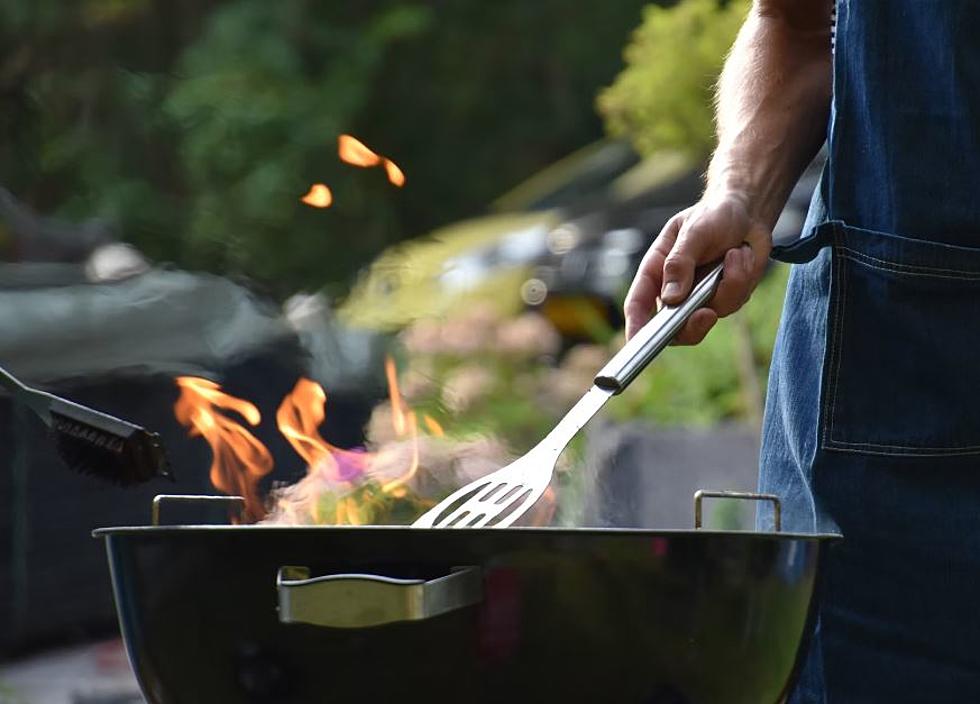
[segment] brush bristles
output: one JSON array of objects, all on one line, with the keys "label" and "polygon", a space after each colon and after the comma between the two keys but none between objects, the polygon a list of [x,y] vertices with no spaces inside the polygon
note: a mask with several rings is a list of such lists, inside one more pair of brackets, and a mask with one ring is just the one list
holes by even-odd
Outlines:
[{"label": "brush bristles", "polygon": [[95,450],[101,450],[120,455],[125,451],[125,440],[117,436],[110,435],[66,418],[54,416],[54,427],[56,431],[66,436],[85,443]]},{"label": "brush bristles", "polygon": [[103,421],[101,414],[73,404],[73,407],[51,411],[51,431],[62,459],[75,471],[96,476],[119,485],[125,486],[144,482],[157,476],[171,477],[169,466],[158,435],[139,427],[105,415],[110,422]]}]

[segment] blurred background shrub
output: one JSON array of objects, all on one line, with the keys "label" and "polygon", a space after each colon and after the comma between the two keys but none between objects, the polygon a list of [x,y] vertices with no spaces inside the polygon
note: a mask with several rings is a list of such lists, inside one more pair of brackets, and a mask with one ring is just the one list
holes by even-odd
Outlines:
[{"label": "blurred background shrub", "polygon": [[[621,48],[646,2],[584,3],[458,0],[447,4],[389,0],[353,3],[249,0],[81,0],[77,2],[1,0],[0,7],[0,91],[5,105],[0,121],[0,182],[35,210],[78,220],[97,215],[113,221],[125,238],[153,259],[188,268],[250,276],[282,298],[296,290],[325,287],[335,296],[345,292],[355,271],[386,245],[482,210],[493,197],[539,168],[602,135],[602,125],[592,106],[597,88],[611,81],[621,66]],[[391,189],[380,172],[353,169],[337,162],[335,140],[339,132],[350,132],[398,162],[409,178],[405,190]],[[328,216],[300,205],[297,200],[314,180],[330,183],[337,198]]]},{"label": "blurred background shrub", "polygon": [[643,22],[633,35],[624,52],[627,66],[618,76],[613,84],[598,94],[597,105],[611,134],[629,137],[642,154],[652,154],[665,149],[677,149],[697,157],[706,157],[714,143],[713,116],[713,99],[716,80],[728,51],[751,5],[751,0],[685,0],[670,8],[651,5],[644,10]]}]

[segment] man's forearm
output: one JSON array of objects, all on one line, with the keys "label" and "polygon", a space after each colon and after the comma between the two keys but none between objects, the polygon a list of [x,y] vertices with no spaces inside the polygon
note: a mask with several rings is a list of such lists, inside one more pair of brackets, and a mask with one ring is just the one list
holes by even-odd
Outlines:
[{"label": "man's forearm", "polygon": [[708,171],[707,192],[733,195],[743,200],[751,215],[770,227],[775,223],[796,180],[825,139],[832,87],[831,26],[832,1],[828,0],[756,0],[725,65],[719,84],[717,111],[718,145]]}]

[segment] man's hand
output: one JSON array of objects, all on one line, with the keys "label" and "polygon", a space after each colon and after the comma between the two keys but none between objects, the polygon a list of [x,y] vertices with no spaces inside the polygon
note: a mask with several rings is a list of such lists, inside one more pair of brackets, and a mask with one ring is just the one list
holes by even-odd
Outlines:
[{"label": "man's hand", "polygon": [[734,192],[719,195],[705,194],[701,201],[670,219],[643,258],[625,301],[626,332],[628,339],[649,320],[656,308],[658,297],[664,304],[675,305],[684,300],[692,289],[696,267],[717,261],[724,257],[724,272],[717,291],[707,307],[695,312],[674,340],[680,344],[697,344],[702,340],[717,320],[738,310],[746,301],[763,275],[772,245],[770,228],[750,216],[744,198]]},{"label": "man's hand", "polygon": [[700,342],[720,316],[727,316],[743,305],[763,275],[772,245],[772,229],[797,178],[825,140],[832,87],[831,18],[833,0],[755,0],[723,69],[719,84],[716,112],[718,144],[708,169],[706,191],[699,203],[671,218],[643,259],[627,297],[625,307],[628,338],[650,319],[659,298],[664,304],[680,304],[691,290],[696,265],[710,264],[724,257],[723,277],[709,306],[694,313],[674,340],[685,345]]}]

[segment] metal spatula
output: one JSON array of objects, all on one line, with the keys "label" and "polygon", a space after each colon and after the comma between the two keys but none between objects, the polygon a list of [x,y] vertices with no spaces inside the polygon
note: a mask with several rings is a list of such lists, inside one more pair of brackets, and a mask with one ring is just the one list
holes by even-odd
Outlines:
[{"label": "metal spatula", "polygon": [[555,464],[568,443],[605,403],[610,397],[623,391],[636,377],[668,344],[691,315],[711,298],[721,278],[723,265],[719,264],[695,285],[689,297],[681,305],[663,307],[598,373],[591,388],[544,439],[529,452],[510,464],[455,491],[415,521],[413,527],[507,527],[518,519],[535,503],[551,482]]}]

